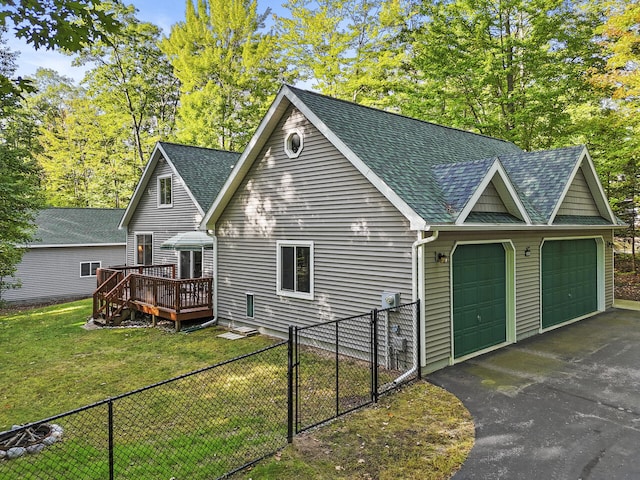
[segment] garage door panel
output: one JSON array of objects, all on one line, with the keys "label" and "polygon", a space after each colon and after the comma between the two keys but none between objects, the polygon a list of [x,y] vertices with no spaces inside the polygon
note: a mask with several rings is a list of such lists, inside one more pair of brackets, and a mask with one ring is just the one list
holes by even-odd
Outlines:
[{"label": "garage door panel", "polygon": [[560,240],[546,241],[543,246],[542,253],[542,327],[546,328],[572,320],[593,312],[597,310],[597,246],[594,239],[577,239],[575,240]]},{"label": "garage door panel", "polygon": [[478,245],[461,245],[455,251],[453,261],[454,357],[460,357],[506,341],[506,275],[504,247],[500,244],[482,244]]}]

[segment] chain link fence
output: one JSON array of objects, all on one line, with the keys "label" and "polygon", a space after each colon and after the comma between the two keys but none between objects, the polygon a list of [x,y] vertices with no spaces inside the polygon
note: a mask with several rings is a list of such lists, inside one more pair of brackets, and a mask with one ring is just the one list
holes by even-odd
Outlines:
[{"label": "chain link fence", "polygon": [[[288,388],[288,342],[282,342],[256,352],[48,419],[0,434],[0,476],[3,480],[120,479],[208,479],[223,477],[276,452],[287,444]],[[22,436],[36,435],[39,427],[45,433],[53,425],[57,434],[45,434],[41,439],[29,442],[36,448],[14,447],[2,441]]]},{"label": "chain link fence", "polygon": [[34,423],[0,433],[0,476],[3,480],[122,479],[201,479],[224,478],[276,452],[290,442],[294,434],[376,401],[379,395],[419,376],[417,363],[420,353],[413,340],[418,337],[418,302],[386,310],[374,310],[367,314],[301,328],[291,327],[288,340],[240,357]]},{"label": "chain link fence", "polygon": [[297,433],[376,401],[379,395],[418,377],[419,345],[415,344],[419,326],[418,302],[393,308],[372,311],[366,314],[304,327],[291,327],[294,351],[295,432]]}]

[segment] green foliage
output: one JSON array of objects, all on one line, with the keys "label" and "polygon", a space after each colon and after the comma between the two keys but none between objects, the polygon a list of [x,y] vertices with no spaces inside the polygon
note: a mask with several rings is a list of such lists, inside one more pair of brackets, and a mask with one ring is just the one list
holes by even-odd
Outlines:
[{"label": "green foliage", "polygon": [[597,63],[596,46],[592,41],[597,14],[582,8],[576,3],[559,0],[449,0],[422,4],[423,21],[412,32],[414,56],[410,66],[416,72],[417,80],[406,113],[449,125],[478,131],[484,134],[510,140],[527,150],[551,147],[563,142],[571,120],[569,108],[588,99],[589,90],[584,73]]},{"label": "green foliage", "polygon": [[134,146],[136,158],[135,165],[141,173],[156,142],[167,138],[173,135],[175,114],[179,93],[179,84],[166,57],[159,48],[160,29],[153,24],[141,22],[136,18],[134,6],[124,7],[115,4],[115,9],[122,27],[116,34],[108,35],[106,39],[95,43],[81,51],[76,64],[91,64],[95,66],[87,74],[84,81],[91,101],[110,121],[128,126],[130,134],[116,140]]},{"label": "green foliage", "polygon": [[[72,52],[78,51],[86,45],[107,39],[107,34],[115,32],[121,27],[112,10],[100,0],[0,0],[0,29],[12,25],[15,36],[24,39],[36,49],[60,49]],[[24,79],[19,78],[15,79],[4,74],[0,74],[0,94],[11,92],[33,91],[32,85]]]},{"label": "green foliage", "polygon": [[186,20],[173,25],[169,36],[163,39],[160,46],[171,62],[175,74],[181,82],[181,93],[176,136],[179,141],[189,144],[233,150],[240,150],[245,146],[267,109],[282,81],[286,80],[285,69],[279,58],[276,37],[270,33],[260,33],[266,14],[258,14],[256,0],[198,0],[197,8],[191,0],[186,1]]},{"label": "green foliage", "polygon": [[[34,127],[25,111],[21,107],[18,93],[10,89],[6,91],[0,91],[0,194],[0,206],[0,303],[2,303],[2,291],[19,286],[13,278],[17,265],[20,261],[24,252],[23,247],[32,239],[34,232],[33,221],[42,203],[42,198],[39,186],[39,179],[40,170],[30,154],[30,149],[34,142]],[[15,54],[8,49],[1,37],[2,32],[0,29],[0,76],[7,78],[15,72]]]},{"label": "green foliage", "polygon": [[327,1],[305,0],[291,0],[285,5],[291,16],[277,18],[278,27],[289,64],[302,80],[312,81],[317,89],[324,94],[368,105],[383,107],[390,105],[389,94],[397,89],[403,61],[409,56],[405,45],[397,41],[404,25],[412,19],[411,3],[403,0],[331,0]]}]

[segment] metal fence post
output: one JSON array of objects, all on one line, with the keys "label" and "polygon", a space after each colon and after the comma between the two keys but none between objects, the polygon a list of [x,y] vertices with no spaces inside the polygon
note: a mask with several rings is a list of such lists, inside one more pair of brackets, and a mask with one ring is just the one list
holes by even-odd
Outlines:
[{"label": "metal fence post", "polygon": [[340,399],[339,384],[339,331],[338,327],[339,323],[335,321],[335,378],[336,382],[335,386],[336,398],[336,405],[335,403],[336,411],[336,416],[340,415],[339,403]]},{"label": "metal fence post", "polygon": [[378,388],[378,310],[374,309],[372,312],[373,320],[373,353],[374,351],[372,367],[373,377],[373,382],[374,402],[377,403],[379,395]]},{"label": "metal fence post", "polygon": [[293,353],[294,343],[294,326],[289,326],[288,337],[288,350],[287,354],[288,358],[288,367],[287,371],[288,379],[288,384],[287,388],[288,392],[287,399],[288,404],[287,407],[287,442],[292,444],[294,433],[294,405],[293,403],[294,395],[293,391],[294,385],[293,377],[294,373],[294,357]]},{"label": "metal fence post", "polygon": [[114,480],[114,443],[113,434],[114,430],[113,425],[113,401],[110,400],[108,403],[108,430],[109,468],[109,479]]}]

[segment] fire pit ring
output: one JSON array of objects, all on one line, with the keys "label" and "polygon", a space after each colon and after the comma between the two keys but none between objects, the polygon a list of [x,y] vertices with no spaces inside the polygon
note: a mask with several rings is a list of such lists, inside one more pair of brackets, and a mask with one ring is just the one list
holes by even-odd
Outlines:
[{"label": "fire pit ring", "polygon": [[62,438],[63,432],[63,428],[56,424],[43,423],[38,425],[30,426],[14,425],[11,430],[0,433],[0,460],[3,459],[9,460],[21,457],[26,454],[35,454],[41,452],[44,448],[57,442]]}]

